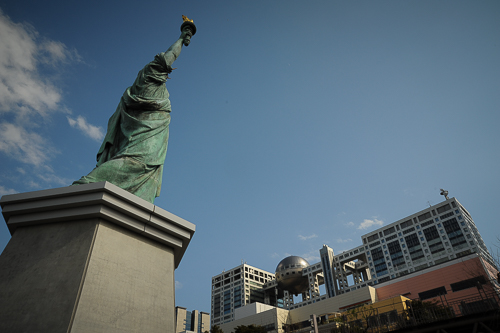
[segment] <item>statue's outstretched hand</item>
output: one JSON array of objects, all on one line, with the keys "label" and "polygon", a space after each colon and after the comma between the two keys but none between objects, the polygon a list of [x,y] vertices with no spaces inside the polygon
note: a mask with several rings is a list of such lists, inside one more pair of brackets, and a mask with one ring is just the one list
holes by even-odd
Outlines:
[{"label": "statue's outstretched hand", "polygon": [[180,37],[183,41],[184,46],[188,46],[190,42],[190,40],[193,34],[190,28],[188,27],[187,27],[183,29]]}]

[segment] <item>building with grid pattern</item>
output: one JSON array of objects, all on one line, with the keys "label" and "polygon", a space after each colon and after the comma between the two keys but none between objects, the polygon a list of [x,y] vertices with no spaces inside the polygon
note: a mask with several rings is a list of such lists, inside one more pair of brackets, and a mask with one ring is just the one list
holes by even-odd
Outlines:
[{"label": "building with grid pattern", "polygon": [[265,283],[275,279],[274,274],[246,264],[241,265],[217,275],[212,278],[211,307],[211,325],[220,325],[234,320],[235,310],[245,305],[257,302],[261,303],[265,303],[265,293],[263,289]]},{"label": "building with grid pattern", "polygon": [[478,254],[491,265],[495,266],[494,261],[482,239],[470,214],[454,197],[398,221],[366,234],[362,236],[363,245],[335,256],[328,256],[328,247],[324,246],[320,252],[322,260],[326,262],[326,268],[331,277],[326,285],[327,292],[330,297],[357,289],[369,285],[375,285],[442,263],[474,253]]},{"label": "building with grid pattern", "polygon": [[[442,287],[423,281],[423,277],[453,271],[455,276],[450,283],[451,292],[458,292],[454,286],[477,278],[472,272],[460,274],[455,272],[464,261],[478,265],[486,277],[479,282],[488,280],[496,283],[496,265],[481,237],[469,212],[455,198],[447,198],[444,201],[378,229],[361,236],[362,244],[335,256],[333,249],[325,245],[319,250],[321,261],[304,268],[300,272],[310,283],[309,289],[302,294],[302,301],[294,303],[290,294],[280,289],[273,273],[267,272],[245,264],[213,277],[212,282],[212,325],[222,325],[235,320],[235,310],[245,305],[257,302],[288,310],[306,311],[303,307],[309,307],[320,302],[326,304],[326,300],[336,298],[340,302],[344,297],[339,296],[350,293],[358,294],[364,288],[377,291],[372,296],[371,302],[377,299],[389,297],[391,293],[417,297],[433,297],[443,292]],[[319,295],[319,285],[325,285],[326,295]],[[350,304],[337,304],[338,309],[348,308]],[[411,279],[413,287],[406,285]]]},{"label": "building with grid pattern", "polygon": [[203,333],[210,330],[210,314],[196,310],[190,311],[183,307],[177,306],[175,310],[176,317],[176,322],[175,333],[190,332],[199,333]]}]

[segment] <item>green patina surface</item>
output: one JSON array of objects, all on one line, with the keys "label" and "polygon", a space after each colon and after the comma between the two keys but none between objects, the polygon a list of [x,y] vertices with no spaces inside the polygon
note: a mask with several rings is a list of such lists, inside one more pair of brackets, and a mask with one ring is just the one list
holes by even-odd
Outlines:
[{"label": "green patina surface", "polygon": [[159,54],[139,72],[133,85],[126,89],[115,112],[111,117],[108,123],[107,133],[97,155],[97,164],[95,169],[72,184],[74,185],[108,181],[152,203],[160,194],[164,163],[166,155],[169,135],[170,114],[171,108],[168,91],[165,85],[173,63],[179,55],[183,44],[187,46],[191,37],[196,30],[195,25],[183,23],[181,36],[167,51]]}]

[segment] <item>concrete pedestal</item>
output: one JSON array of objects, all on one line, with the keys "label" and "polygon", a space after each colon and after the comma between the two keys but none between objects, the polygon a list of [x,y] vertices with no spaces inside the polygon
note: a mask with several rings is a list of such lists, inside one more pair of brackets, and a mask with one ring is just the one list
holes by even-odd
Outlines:
[{"label": "concrete pedestal", "polygon": [[65,332],[174,332],[175,320],[175,285],[174,270],[178,266],[195,230],[194,225],[107,182],[3,196],[0,202],[12,238],[0,257],[0,332]]}]

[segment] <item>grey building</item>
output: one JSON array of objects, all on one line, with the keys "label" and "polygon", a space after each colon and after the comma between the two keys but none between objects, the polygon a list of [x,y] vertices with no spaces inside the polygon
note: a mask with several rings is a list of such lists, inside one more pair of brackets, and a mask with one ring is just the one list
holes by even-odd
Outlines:
[{"label": "grey building", "polygon": [[210,330],[210,314],[196,310],[190,311],[183,307],[177,306],[175,312],[176,316],[176,320],[175,333],[189,332],[202,333]]},{"label": "grey building", "polygon": [[[319,251],[321,262],[300,268],[295,265],[281,267],[284,271],[280,271],[281,262],[275,274],[267,272],[245,264],[223,273],[212,278],[212,324],[220,325],[234,320],[234,310],[247,304],[258,302],[290,310],[296,309],[370,286],[375,287],[379,284],[475,253],[494,267],[496,266],[469,212],[455,199],[446,196],[446,200],[361,236],[361,244],[351,249],[335,255],[333,249],[325,244]],[[293,278],[307,284],[304,290],[290,292],[279,286],[279,281],[283,274],[299,274],[302,279]],[[302,294],[302,301],[294,303],[293,294]],[[324,284],[327,295],[320,295],[319,286]]]},{"label": "grey building", "polygon": [[[350,291],[368,285],[375,285],[393,279],[457,258],[473,253],[477,253],[494,267],[494,261],[482,239],[470,214],[454,197],[399,220],[362,236],[362,245],[334,256],[330,266],[329,262],[324,269],[331,274],[326,285],[330,297]],[[320,250],[322,261],[329,259],[326,253],[330,253],[327,246]]]},{"label": "grey building", "polygon": [[264,284],[269,281],[274,280],[275,276],[274,274],[254,267],[246,264],[241,265],[213,277],[212,278],[211,305],[211,325],[220,325],[234,320],[234,310],[247,304],[258,302],[265,303],[265,293],[263,289]]}]

